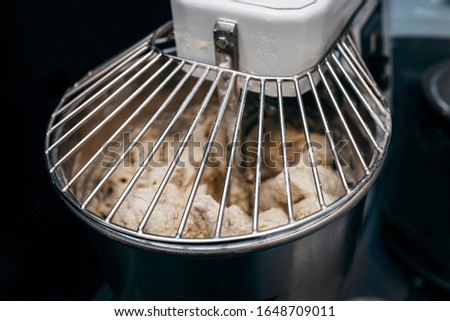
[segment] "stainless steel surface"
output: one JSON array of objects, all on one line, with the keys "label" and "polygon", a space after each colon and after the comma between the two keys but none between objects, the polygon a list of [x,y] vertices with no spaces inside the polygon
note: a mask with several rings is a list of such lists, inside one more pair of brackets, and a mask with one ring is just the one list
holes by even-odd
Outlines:
[{"label": "stainless steel surface", "polygon": [[257,150],[257,156],[255,174],[254,203],[252,217],[253,222],[252,227],[253,232],[257,230],[258,224],[258,218],[260,199],[261,172],[262,153],[263,135],[264,112],[265,108],[265,81],[263,78],[260,83],[259,107],[258,118],[258,127]]},{"label": "stainless steel surface", "polygon": [[214,38],[215,54],[216,64],[221,67],[235,70],[239,70],[239,58],[238,35],[237,24],[233,22],[224,20],[218,20],[215,24],[213,32]]},{"label": "stainless steel surface", "polygon": [[[248,86],[249,78],[247,77],[244,84],[243,90],[244,94],[240,98],[239,109],[233,134],[230,153],[229,157],[227,161],[226,174],[224,181],[223,193],[220,204],[216,229],[215,234],[215,238],[220,237],[224,213],[225,211],[228,193],[230,187],[231,173],[233,167],[232,165],[234,161],[238,140],[240,136],[241,126],[246,100],[246,95]],[[257,230],[256,229],[254,224],[254,226],[253,231]]]},{"label": "stainless steel surface", "polygon": [[[100,228],[101,234],[91,228],[90,234],[101,258],[111,287],[117,299],[138,300],[187,300],[192,299],[207,300],[332,300],[340,297],[342,285],[349,270],[361,224],[363,200],[352,209],[347,208],[347,214],[335,217],[315,232],[308,232],[294,242],[288,242],[278,246],[274,244],[270,247],[263,249],[254,248],[254,244],[249,244],[250,248],[248,252],[228,254],[219,248],[207,255],[195,255],[188,250],[174,252],[165,250],[161,251],[153,251],[140,239],[129,236],[124,238],[112,230],[96,224],[96,229]],[[112,238],[120,241],[115,242]]]},{"label": "stainless steel surface", "polygon": [[[278,107],[280,124],[281,146],[282,150],[283,168],[286,200],[288,209],[288,215],[289,223],[295,222],[294,218],[292,199],[291,185],[290,181],[289,164],[287,159],[287,155],[286,144],[287,144],[286,135],[284,109],[283,103],[282,82],[277,80],[278,100]],[[313,169],[315,168],[315,164],[313,164]],[[262,157],[259,154],[258,157]]]}]

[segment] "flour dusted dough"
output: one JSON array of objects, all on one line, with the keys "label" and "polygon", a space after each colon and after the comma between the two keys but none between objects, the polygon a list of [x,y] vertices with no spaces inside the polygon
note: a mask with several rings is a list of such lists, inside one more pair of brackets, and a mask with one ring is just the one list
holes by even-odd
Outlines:
[{"label": "flour dusted dough", "polygon": [[[195,141],[201,143],[201,148],[191,149],[189,154],[186,150],[180,160],[186,165],[175,169],[154,208],[144,229],[146,233],[164,236],[176,236],[193,183],[198,172],[198,167],[192,159],[199,163],[203,153],[203,148],[207,143],[217,113],[206,111],[194,134]],[[160,148],[113,217],[112,222],[136,231],[163,179],[178,147],[170,133],[164,141],[174,143],[173,148]],[[186,222],[182,236],[186,238],[209,238],[215,235],[225,173],[225,167],[213,168],[207,166],[204,173]],[[271,156],[276,166],[263,166],[258,224],[258,230],[271,229],[288,223],[286,197],[282,159],[279,151],[271,155],[268,148],[263,148],[263,159],[268,160]],[[231,185],[221,227],[221,236],[232,236],[250,233],[252,229],[253,170],[242,170],[236,166],[232,169]],[[295,219],[299,219],[320,209],[317,198],[316,188],[311,169],[303,160],[289,167],[294,214]],[[90,204],[90,210],[102,216],[106,216],[137,170],[138,151],[133,149],[129,157],[133,166],[119,166]],[[331,168],[332,160],[324,136],[312,133],[312,140],[325,148],[315,148],[316,160],[322,161],[318,170],[326,204],[330,203],[343,194],[343,188],[336,171]],[[294,147],[289,149],[289,153],[297,152],[305,157],[305,140],[303,132],[287,125],[286,130],[288,139],[294,142]],[[160,129],[154,127],[144,136],[143,141],[156,141],[160,134]],[[229,129],[222,125],[215,140],[222,143],[228,141]],[[264,125],[272,127],[273,140],[279,140],[279,129],[269,118]],[[246,139],[256,139],[256,131],[252,130]],[[98,181],[102,174],[97,174],[99,178],[90,181]]]}]

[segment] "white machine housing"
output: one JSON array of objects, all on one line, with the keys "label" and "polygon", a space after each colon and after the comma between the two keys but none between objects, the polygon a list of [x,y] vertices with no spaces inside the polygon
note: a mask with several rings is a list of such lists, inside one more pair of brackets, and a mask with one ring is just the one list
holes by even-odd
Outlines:
[{"label": "white machine housing", "polygon": [[213,33],[213,28],[217,20],[229,20],[235,22],[238,27],[239,55],[239,71],[261,76],[289,77],[306,70],[318,63],[331,48],[354,14],[364,1],[360,0],[171,0],[172,11],[177,49],[177,55],[184,58],[211,64],[215,64],[215,51]]}]

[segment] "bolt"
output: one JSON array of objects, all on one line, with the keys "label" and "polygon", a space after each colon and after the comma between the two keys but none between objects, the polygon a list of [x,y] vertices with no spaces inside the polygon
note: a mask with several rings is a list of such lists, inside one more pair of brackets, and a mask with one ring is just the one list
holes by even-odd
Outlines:
[{"label": "bolt", "polygon": [[228,39],[224,36],[219,36],[216,41],[216,43],[217,47],[221,49],[221,50],[225,50],[229,45]]}]

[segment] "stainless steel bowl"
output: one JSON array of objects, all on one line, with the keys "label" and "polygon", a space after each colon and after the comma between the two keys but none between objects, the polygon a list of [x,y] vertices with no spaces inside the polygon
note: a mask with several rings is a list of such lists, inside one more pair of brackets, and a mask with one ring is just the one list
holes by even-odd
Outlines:
[{"label": "stainless steel bowl", "polygon": [[323,221],[299,232],[294,231],[282,233],[250,242],[231,244],[219,244],[215,247],[186,245],[170,246],[166,244],[137,238],[109,229],[87,218],[69,203],[72,210],[90,226],[89,235],[102,261],[105,273],[113,292],[118,299],[137,300],[302,300],[339,300],[345,278],[351,264],[361,225],[364,201],[357,196],[353,205],[348,204],[343,210]]},{"label": "stainless steel bowl", "polygon": [[[86,185],[92,178],[91,171],[86,171],[77,183],[67,188],[67,184],[84,163],[103,145],[124,119],[114,118],[97,132],[98,124],[109,117],[120,102],[127,99],[143,82],[131,82],[125,90],[119,93],[113,89],[102,92],[102,99],[107,100],[113,97],[119,102],[111,101],[89,121],[82,118],[90,111],[73,112],[73,117],[63,118],[80,106],[80,102],[73,102],[73,97],[87,93],[84,101],[106,86],[101,83],[96,87],[95,79],[100,79],[111,66],[130,56],[130,51],[91,73],[65,96],[51,120],[47,137],[47,164],[56,188],[73,212],[94,229],[89,229],[102,259],[112,287],[118,298],[125,299],[250,299],[258,300],[275,299],[317,300],[338,299],[348,267],[351,262],[361,223],[365,196],[377,177],[383,162],[390,137],[390,114],[383,97],[364,65],[349,36],[345,33],[339,42],[318,65],[301,74],[283,79],[268,79],[218,67],[184,60],[158,51],[156,67],[172,62],[184,80],[187,71],[181,67],[193,66],[213,71],[220,75],[228,73],[237,78],[246,79],[252,78],[263,83],[268,80],[278,87],[280,109],[285,98],[281,96],[282,84],[296,84],[297,99],[305,98],[305,108],[312,118],[307,120],[303,112],[303,125],[310,120],[321,123],[325,128],[328,141],[332,146],[333,134],[336,141],[347,135],[352,139],[348,149],[349,172],[341,172],[341,179],[346,191],[343,196],[304,218],[276,228],[233,237],[217,237],[205,239],[192,239],[160,236],[133,230],[110,222],[103,217],[84,208],[81,203],[86,194]],[[165,95],[157,95],[141,118],[146,121],[163,103]],[[188,92],[179,91],[173,102],[175,106],[180,106]],[[97,136],[79,149],[73,149],[94,131]],[[143,55],[149,53],[144,40],[140,49]],[[299,86],[309,85],[309,92],[301,93]],[[132,101],[126,106],[132,110],[139,102]],[[163,83],[168,74],[161,73],[158,82]],[[131,68],[128,61],[118,72]],[[195,83],[199,77],[192,74],[190,81]],[[317,193],[321,189],[320,182],[316,180]],[[334,109],[334,118],[325,119]],[[339,156],[333,158],[340,169]],[[351,182],[347,181],[349,173],[354,173]],[[95,90],[89,93],[90,87],[94,83]],[[100,168],[92,165],[92,170],[96,172]],[[128,81],[120,80],[116,87]],[[91,107],[91,110],[97,108],[98,102]],[[173,87],[169,86],[169,96]],[[265,106],[262,98],[261,108]]]}]

